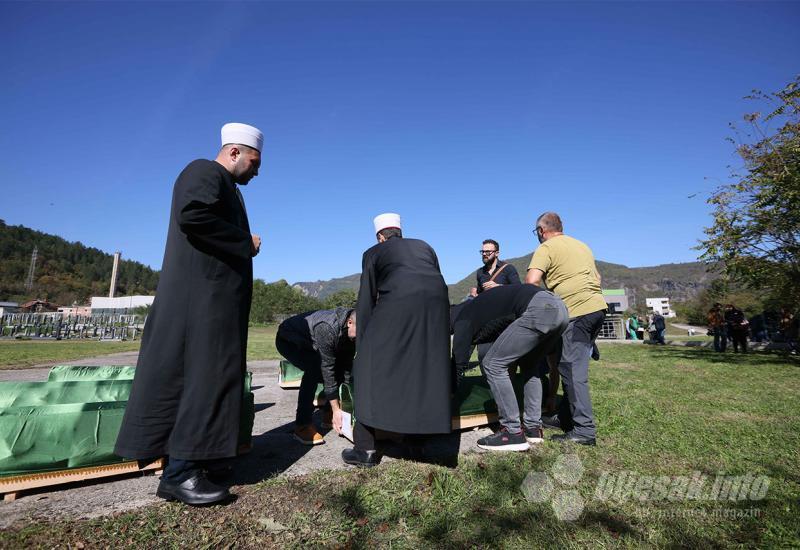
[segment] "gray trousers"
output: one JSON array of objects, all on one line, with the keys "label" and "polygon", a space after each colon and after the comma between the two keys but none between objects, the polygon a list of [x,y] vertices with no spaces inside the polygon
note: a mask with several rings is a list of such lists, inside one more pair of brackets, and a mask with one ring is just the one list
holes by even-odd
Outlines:
[{"label": "gray trousers", "polygon": [[605,315],[605,310],[595,312],[570,319],[567,327],[562,336],[562,348],[559,369],[564,390],[568,399],[573,423],[572,433],[580,436],[592,438],[596,437],[596,429],[593,416],[588,377],[589,369],[589,362],[592,352],[593,343],[601,329]]},{"label": "gray trousers", "polygon": [[[567,310],[561,299],[550,292],[542,291],[533,296],[525,312],[502,332],[486,354],[481,365],[498,408],[500,424],[511,432],[518,433],[521,429],[519,406],[511,380],[511,370],[516,368],[517,361],[535,350],[540,350],[543,355],[558,340],[568,324],[569,319]],[[542,386],[538,374],[537,362],[532,360],[523,365],[524,395],[524,419],[526,428],[541,427],[541,414]]]}]

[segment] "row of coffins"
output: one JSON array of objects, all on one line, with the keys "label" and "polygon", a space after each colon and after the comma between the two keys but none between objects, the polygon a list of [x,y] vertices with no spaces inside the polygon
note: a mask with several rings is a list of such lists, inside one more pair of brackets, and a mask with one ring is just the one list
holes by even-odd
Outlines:
[{"label": "row of coffins", "polygon": [[[453,430],[470,428],[487,425],[497,420],[497,407],[485,378],[479,374],[465,376],[461,379],[452,398],[451,409],[451,425]],[[346,437],[352,439],[350,428],[355,422],[353,402],[355,398],[352,386],[348,384],[342,384],[340,388],[340,403],[345,415],[343,430]],[[279,370],[279,386],[285,389],[299,387],[303,371],[288,361],[281,360]],[[518,375],[511,378],[517,395],[522,396],[521,386],[522,380]],[[319,385],[317,389],[318,401],[323,387]]]},{"label": "row of coffins", "polygon": [[[56,366],[51,369],[46,382],[0,382],[0,479],[11,476],[105,465],[123,462],[113,451],[133,381],[134,366]],[[254,417],[254,398],[251,388],[252,373],[246,373],[239,437],[240,452],[250,448]]]}]

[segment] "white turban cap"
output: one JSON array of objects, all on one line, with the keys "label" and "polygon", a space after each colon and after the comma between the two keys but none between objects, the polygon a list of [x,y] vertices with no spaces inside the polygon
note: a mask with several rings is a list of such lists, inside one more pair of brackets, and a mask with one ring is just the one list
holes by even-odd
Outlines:
[{"label": "white turban cap", "polygon": [[374,218],[374,226],[376,234],[384,229],[393,228],[402,229],[400,215],[395,213],[385,213],[379,215]]},{"label": "white turban cap", "polygon": [[248,146],[261,152],[263,144],[263,135],[261,131],[254,127],[249,125],[238,123],[226,123],[221,130],[221,141],[223,146],[227,144],[239,144]]}]

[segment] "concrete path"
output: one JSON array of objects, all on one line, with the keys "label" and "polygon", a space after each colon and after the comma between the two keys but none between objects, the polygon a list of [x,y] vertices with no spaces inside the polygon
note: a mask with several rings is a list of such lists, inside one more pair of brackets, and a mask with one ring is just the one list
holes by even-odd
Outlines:
[{"label": "concrete path", "polygon": [[[248,363],[248,369],[253,372],[253,385],[256,412],[253,433],[253,450],[235,461],[232,482],[234,493],[237,486],[253,484],[275,475],[290,476],[305,474],[316,470],[350,468],[341,462],[341,451],[352,445],[332,431],[325,434],[326,444],[313,447],[304,446],[293,439],[292,433],[297,394],[297,390],[283,390],[278,387],[278,361],[256,361]],[[134,509],[163,501],[154,496],[159,478],[151,475],[76,485],[24,494],[14,502],[0,502],[0,529],[35,518],[45,519],[71,519],[95,517]],[[440,459],[466,452],[481,452],[476,446],[477,439],[490,433],[488,427],[436,438],[425,451],[432,459]],[[135,365],[137,352],[127,352],[112,355],[69,362],[76,365]],[[50,367],[0,371],[0,380],[14,380],[27,381],[46,380]],[[397,456],[400,449],[390,447],[389,452]],[[397,459],[387,455],[385,462]]]}]

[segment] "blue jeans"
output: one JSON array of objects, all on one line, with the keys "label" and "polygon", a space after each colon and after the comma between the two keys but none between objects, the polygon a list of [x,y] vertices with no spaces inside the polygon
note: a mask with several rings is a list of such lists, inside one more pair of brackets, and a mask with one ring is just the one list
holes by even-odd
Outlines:
[{"label": "blue jeans", "polygon": [[[510,432],[517,433],[521,431],[520,414],[518,402],[510,377],[510,369],[515,368],[518,361],[532,352],[539,351],[543,354],[556,341],[567,326],[568,320],[567,310],[560,298],[547,291],[542,291],[533,296],[525,312],[502,332],[483,358],[482,368],[497,406],[500,424]],[[524,414],[526,427],[533,428],[541,426],[542,383],[539,377],[539,365],[537,361],[526,362],[523,366],[524,388]]]}]

